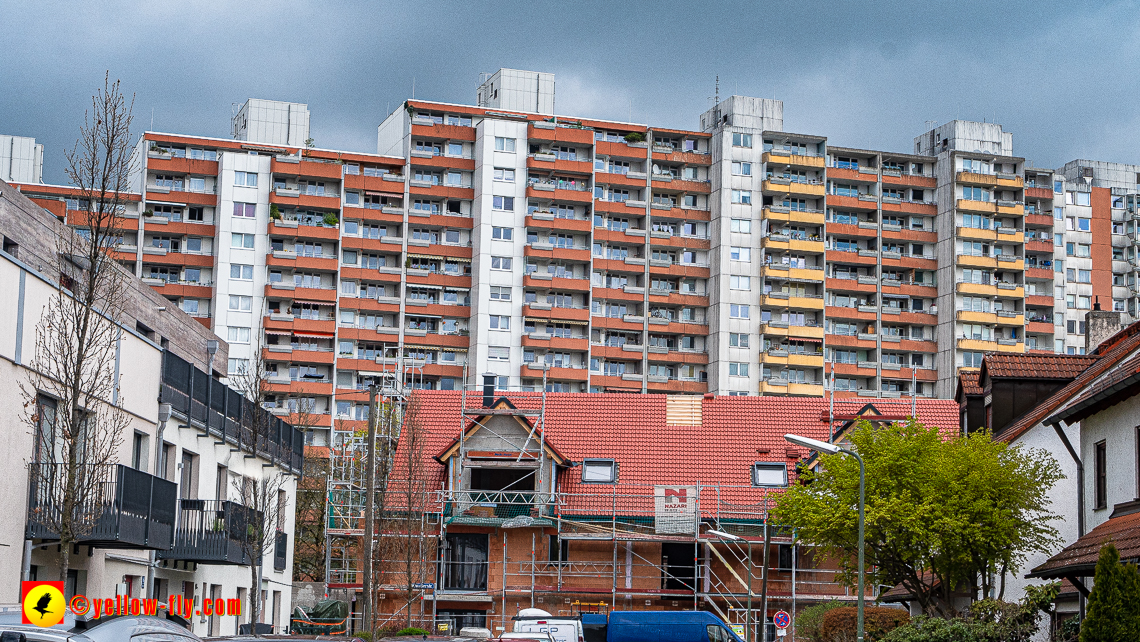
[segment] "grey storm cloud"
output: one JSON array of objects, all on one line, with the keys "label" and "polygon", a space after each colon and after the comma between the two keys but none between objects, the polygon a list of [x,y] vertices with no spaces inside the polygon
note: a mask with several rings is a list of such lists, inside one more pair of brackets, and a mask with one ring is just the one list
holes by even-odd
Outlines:
[{"label": "grey storm cloud", "polygon": [[64,182],[64,154],[74,143],[85,109],[107,70],[136,96],[134,128],[228,138],[231,109],[250,97],[305,102],[311,107],[311,133],[320,147],[375,152],[375,126],[414,91],[417,98],[471,104],[480,72],[510,67],[556,73],[558,113],[647,123],[662,127],[696,128],[699,115],[710,106],[718,75],[721,95],[740,94],[783,99],[786,130],[827,136],[832,145],[906,151],[929,121],[994,119],[1014,134],[1015,153],[1050,168],[1077,157],[1140,163],[1140,104],[1135,98],[1140,69],[1140,9],[1136,2],[1085,3],[1041,1],[969,2],[506,2],[162,2],[70,2],[0,0],[4,28],[0,82],[0,133],[33,136],[45,145],[45,182]]}]

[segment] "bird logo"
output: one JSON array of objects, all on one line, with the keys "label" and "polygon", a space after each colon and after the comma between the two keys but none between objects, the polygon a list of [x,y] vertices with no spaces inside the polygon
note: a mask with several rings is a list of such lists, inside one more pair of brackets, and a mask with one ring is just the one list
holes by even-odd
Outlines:
[{"label": "bird logo", "polygon": [[66,610],[62,582],[22,582],[22,589],[23,623],[47,627],[55,626],[62,621]]}]

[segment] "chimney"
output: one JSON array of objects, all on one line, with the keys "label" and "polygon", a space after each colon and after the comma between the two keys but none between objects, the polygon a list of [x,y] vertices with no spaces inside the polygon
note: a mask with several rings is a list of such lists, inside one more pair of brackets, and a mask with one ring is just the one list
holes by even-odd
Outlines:
[{"label": "chimney", "polygon": [[1092,310],[1086,314],[1085,327],[1085,343],[1086,353],[1090,353],[1094,350],[1104,341],[1118,332],[1121,327],[1121,316],[1120,312],[1102,310],[1097,297]]},{"label": "chimney", "polygon": [[495,384],[496,375],[492,373],[483,374],[483,406],[486,408],[491,408],[494,403]]}]

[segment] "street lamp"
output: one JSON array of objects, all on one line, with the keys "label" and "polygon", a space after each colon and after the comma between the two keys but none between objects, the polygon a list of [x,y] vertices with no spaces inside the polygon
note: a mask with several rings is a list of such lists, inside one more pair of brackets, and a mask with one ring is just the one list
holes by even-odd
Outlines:
[{"label": "street lamp", "polygon": [[[745,633],[745,642],[752,642],[752,561],[751,540],[745,540],[747,545],[747,572],[748,576],[747,589],[748,593],[746,614]],[[718,530],[708,530],[705,535],[713,535],[719,538],[731,541],[739,541],[745,538]],[[766,612],[764,615],[764,621],[766,624]]]},{"label": "street lamp", "polygon": [[864,549],[865,471],[863,459],[855,451],[832,444],[792,434],[786,434],[785,439],[789,442],[818,452],[832,455],[841,453],[851,455],[858,461],[859,467],[858,533],[858,577],[857,642],[864,642]]}]

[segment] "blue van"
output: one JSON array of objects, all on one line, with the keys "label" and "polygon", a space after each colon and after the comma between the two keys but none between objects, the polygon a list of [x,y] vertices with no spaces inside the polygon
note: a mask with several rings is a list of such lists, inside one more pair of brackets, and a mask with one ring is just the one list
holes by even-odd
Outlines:
[{"label": "blue van", "polygon": [[614,611],[607,616],[603,614],[582,614],[582,621],[586,642],[656,642],[743,642],[727,624],[712,613],[703,611]]}]

